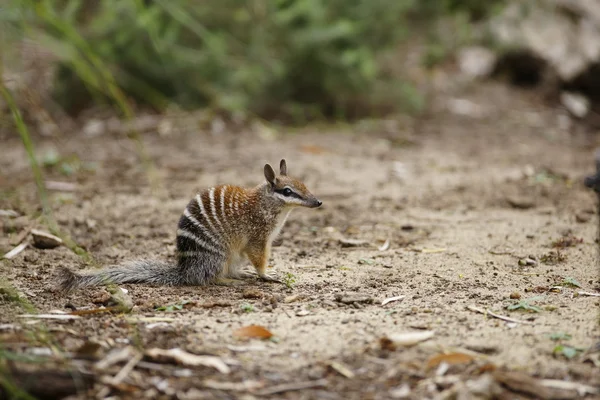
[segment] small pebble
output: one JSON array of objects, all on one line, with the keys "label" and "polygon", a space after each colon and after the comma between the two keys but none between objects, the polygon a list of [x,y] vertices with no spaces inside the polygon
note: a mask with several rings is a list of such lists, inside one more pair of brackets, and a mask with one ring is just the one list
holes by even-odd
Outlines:
[{"label": "small pebble", "polygon": [[511,298],[509,299],[520,299],[521,297],[520,293],[516,292],[512,292],[514,293],[511,293],[509,297]]},{"label": "small pebble", "polygon": [[576,221],[579,223],[585,223],[589,222],[591,218],[591,214],[580,212],[576,214]]}]

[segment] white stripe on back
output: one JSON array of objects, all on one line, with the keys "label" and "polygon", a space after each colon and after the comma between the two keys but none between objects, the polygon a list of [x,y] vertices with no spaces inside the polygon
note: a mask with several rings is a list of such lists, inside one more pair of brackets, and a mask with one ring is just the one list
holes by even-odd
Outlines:
[{"label": "white stripe on back", "polygon": [[180,229],[177,230],[177,236],[179,236],[187,238],[193,241],[201,246],[206,249],[214,252],[219,254],[223,254],[224,253],[220,250],[215,248],[211,245],[207,243],[199,237],[190,232],[180,228]]},{"label": "white stripe on back", "polygon": [[[197,195],[196,196],[196,200],[199,206],[201,214],[202,214],[204,220],[206,221],[210,228],[211,232],[218,234],[218,232],[215,228],[213,224],[212,224],[204,207],[203,202],[199,194]],[[220,243],[220,241],[215,241],[215,243]],[[215,239],[211,237],[213,240]]]},{"label": "white stripe on back", "polygon": [[225,205],[225,191],[226,193],[227,186],[223,186],[221,189],[220,198],[221,214],[224,221],[226,220]]},{"label": "white stripe on back", "polygon": [[188,218],[192,223],[192,224],[200,230],[204,235],[214,243],[214,245],[219,246],[220,242],[212,235],[210,231],[195,218],[191,213],[187,207],[184,211],[184,216]]},{"label": "white stripe on back", "polygon": [[209,196],[211,211],[212,215],[219,226],[222,233],[224,230],[220,220],[217,215],[216,211],[215,198],[215,187],[211,188],[209,192]]}]

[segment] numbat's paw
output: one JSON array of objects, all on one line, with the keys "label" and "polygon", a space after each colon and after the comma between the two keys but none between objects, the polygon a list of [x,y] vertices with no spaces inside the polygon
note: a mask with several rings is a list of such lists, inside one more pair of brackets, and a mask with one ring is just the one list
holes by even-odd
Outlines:
[{"label": "numbat's paw", "polygon": [[264,275],[259,275],[259,279],[266,282],[271,282],[283,284],[283,282],[274,276],[273,275],[263,274]]},{"label": "numbat's paw", "polygon": [[220,286],[237,286],[242,285],[245,283],[244,282],[238,279],[228,278],[219,278],[215,280],[214,284]]},{"label": "numbat's paw", "polygon": [[258,275],[256,273],[248,271],[242,271],[237,274],[236,278],[243,279],[248,279],[257,278]]}]

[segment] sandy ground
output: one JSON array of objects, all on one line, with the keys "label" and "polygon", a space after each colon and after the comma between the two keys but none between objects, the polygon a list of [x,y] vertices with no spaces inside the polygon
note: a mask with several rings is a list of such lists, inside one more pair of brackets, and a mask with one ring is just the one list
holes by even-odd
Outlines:
[{"label": "sandy ground", "polygon": [[[82,290],[65,296],[52,290],[52,280],[59,264],[76,270],[138,258],[173,258],[176,221],[189,199],[199,189],[220,183],[250,186],[263,182],[262,165],[287,159],[289,174],[300,178],[324,203],[320,209],[294,210],[275,245],[271,261],[274,273],[288,282],[289,286],[249,280],[244,286],[159,288],[140,285],[124,285],[135,306],[130,314],[92,313],[71,321],[50,320],[36,323],[17,316],[26,312],[5,289],[0,297],[0,342],[11,355],[37,354],[46,357],[44,363],[15,363],[26,370],[89,371],[98,379],[115,376],[137,350],[181,348],[193,354],[218,356],[231,370],[228,375],[210,367],[178,365],[147,356],[118,382],[99,381],[85,392],[82,383],[73,399],[93,396],[191,398],[417,398],[473,398],[478,392],[470,386],[480,383],[483,398],[545,398],[542,390],[529,380],[524,389],[513,381],[531,376],[600,386],[598,353],[588,349],[600,341],[598,297],[576,294],[580,291],[600,293],[595,196],[580,183],[592,171],[593,136],[575,132],[562,111],[539,103],[533,96],[496,83],[466,90],[461,96],[481,104],[483,113],[463,117],[439,107],[420,122],[405,119],[301,132],[259,131],[234,133],[199,132],[182,121],[166,136],[152,131],[144,136],[145,145],[156,165],[161,191],[153,192],[132,141],[111,133],[89,138],[35,139],[39,155],[57,147],[63,156],[75,155],[90,168],[66,177],[59,169],[46,168],[47,179],[77,183],[77,192],[51,191],[50,198],[58,225],[93,257],[90,263],[63,246],[48,251],[29,247],[12,260],[3,260],[0,275],[40,312],[93,310],[108,304],[108,294],[104,288]],[[34,186],[20,141],[13,137],[2,139],[0,209],[17,210],[21,217],[1,217],[0,252],[8,252],[27,227],[40,227]],[[275,335],[271,340],[242,340],[232,335],[238,328],[254,324],[263,326]],[[430,332],[434,335],[417,346],[404,347],[389,340],[402,332]],[[131,345],[131,355],[100,370],[95,362]],[[524,322],[511,323],[467,309],[470,305]],[[277,391],[279,384],[310,381],[310,389]],[[506,309],[512,304],[538,296],[526,304],[538,307],[537,312]],[[559,344],[577,349],[572,359],[553,352]],[[436,355],[459,352],[463,356],[449,355],[441,368]],[[158,306],[185,305],[182,310],[158,311]],[[348,238],[365,243],[347,248]],[[382,306],[384,298],[405,297]],[[555,249],[559,239],[567,247]],[[93,350],[80,350],[86,342]],[[379,249],[389,239],[389,249]]]}]

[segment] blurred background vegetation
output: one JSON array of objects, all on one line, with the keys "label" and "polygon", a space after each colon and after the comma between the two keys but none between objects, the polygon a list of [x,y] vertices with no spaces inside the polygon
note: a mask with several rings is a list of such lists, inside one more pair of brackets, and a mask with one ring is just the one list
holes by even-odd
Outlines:
[{"label": "blurred background vegetation", "polygon": [[[429,67],[442,60],[451,48],[468,39],[471,22],[485,18],[502,7],[504,1],[454,0],[201,0],[43,0],[39,1],[9,0],[4,2],[0,14],[3,29],[1,45],[2,65],[14,71],[21,71],[20,64],[23,60],[23,43],[33,42],[47,52],[48,71],[39,83],[29,89],[35,91],[46,86],[52,100],[52,106],[72,117],[95,105],[111,105],[127,118],[139,107],[160,113],[170,107],[187,110],[209,109],[232,115],[248,115],[294,123],[323,118],[344,120],[393,112],[414,112],[423,109],[423,95],[395,66],[404,59],[400,44],[416,36],[424,38],[426,49],[421,61],[424,67]],[[436,29],[440,20],[450,21],[453,30],[447,35]]]}]

